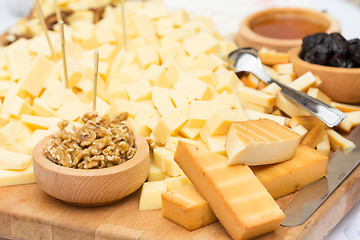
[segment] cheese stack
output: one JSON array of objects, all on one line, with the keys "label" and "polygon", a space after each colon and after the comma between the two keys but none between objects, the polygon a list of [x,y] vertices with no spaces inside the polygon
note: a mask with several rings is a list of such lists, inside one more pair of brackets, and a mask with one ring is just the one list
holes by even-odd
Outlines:
[{"label": "cheese stack", "polygon": [[271,164],[288,160],[292,158],[301,139],[300,135],[283,126],[271,120],[265,119],[258,120],[250,120],[233,123],[229,131],[226,143],[226,150],[230,165],[240,164],[253,165],[258,165]]},{"label": "cheese stack", "polygon": [[255,237],[275,230],[280,224],[285,216],[277,204],[261,183],[252,172],[249,167],[244,165],[228,166],[226,157],[217,154],[184,142],[179,142],[175,156],[175,160],[180,166],[207,202],[221,223],[233,239],[246,239]]}]

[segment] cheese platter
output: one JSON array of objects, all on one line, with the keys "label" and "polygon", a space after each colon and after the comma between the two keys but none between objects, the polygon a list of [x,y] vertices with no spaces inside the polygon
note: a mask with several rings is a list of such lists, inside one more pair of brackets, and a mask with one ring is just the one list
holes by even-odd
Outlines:
[{"label": "cheese platter", "polygon": [[[306,222],[294,227],[279,226],[285,216],[283,211],[302,187],[324,177],[333,151],[356,151],[358,143],[352,141],[351,133],[360,122],[360,108],[355,104],[335,102],[319,89],[322,78],[309,72],[297,75],[289,54],[263,48],[258,50],[265,72],[287,89],[292,88],[325,104],[346,116],[338,126],[331,128],[283,95],[275,81],[264,83],[254,74],[236,74],[226,56],[237,47],[231,40],[226,40],[217,33],[209,19],[195,16],[191,18],[183,9],[169,13],[161,1],[104,1],[96,3],[60,3],[45,0],[35,3],[38,14],[22,20],[5,34],[0,54],[0,132],[2,157],[0,157],[0,237],[20,239],[171,239],[189,238],[194,239],[241,239],[245,238],[274,239],[323,239],[359,200],[360,171],[358,166],[350,174]],[[115,185],[131,187],[133,174],[114,182],[97,180],[95,172],[103,176],[135,161],[108,155],[116,150],[120,157],[150,154],[150,163],[140,169],[148,168],[146,182],[140,187],[145,178],[130,191],[113,201],[102,201],[102,192],[109,190],[108,195],[116,195]],[[77,172],[88,176],[88,183],[96,189],[80,187],[73,181],[66,185],[58,173],[45,176],[39,165],[45,166],[66,176]],[[124,147],[124,139],[136,140],[125,129],[135,132],[136,139],[146,139],[147,143],[136,144],[140,149]],[[83,196],[95,196],[85,204],[70,200]],[[36,146],[39,141],[50,135],[47,146]],[[110,125],[121,120],[122,129],[115,129]],[[110,141],[107,134],[116,134],[115,138]],[[36,159],[44,153],[41,165]],[[39,9],[52,18],[44,18]],[[93,69],[93,50],[96,64]]]}]

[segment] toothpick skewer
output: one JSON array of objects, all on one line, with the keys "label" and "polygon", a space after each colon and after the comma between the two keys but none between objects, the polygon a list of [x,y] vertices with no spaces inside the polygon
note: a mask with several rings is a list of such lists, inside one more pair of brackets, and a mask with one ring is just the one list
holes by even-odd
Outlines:
[{"label": "toothpick skewer", "polygon": [[123,34],[124,48],[126,52],[127,50],[127,44],[126,29],[125,14],[124,0],[121,0],[121,4],[122,16]]},{"label": "toothpick skewer", "polygon": [[62,19],[60,9],[58,5],[58,1],[56,0],[54,0],[55,10],[56,15],[57,19],[57,21],[59,24]]},{"label": "toothpick skewer", "polygon": [[67,89],[69,88],[68,75],[67,69],[66,56],[65,45],[64,28],[64,22],[61,20],[60,19],[59,25],[60,39],[61,45],[62,57],[63,65],[64,75],[65,85]]},{"label": "toothpick skewer", "polygon": [[94,60],[94,77],[93,82],[94,80],[93,85],[94,85],[93,92],[93,110],[96,110],[96,104],[97,88],[97,81],[98,73],[99,57],[99,51],[97,50],[95,51]]},{"label": "toothpick skewer", "polygon": [[40,24],[43,30],[47,41],[51,52],[53,57],[53,60],[56,61],[57,61],[57,58],[51,42],[49,37],[47,28],[45,22],[44,16],[41,5],[40,4],[38,0],[34,0],[34,9],[36,12],[39,18],[40,22]]}]

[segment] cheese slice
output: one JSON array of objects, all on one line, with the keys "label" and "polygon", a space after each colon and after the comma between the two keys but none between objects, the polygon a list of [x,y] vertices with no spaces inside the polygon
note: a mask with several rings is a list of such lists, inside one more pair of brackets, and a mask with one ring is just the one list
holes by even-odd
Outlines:
[{"label": "cheese slice", "polygon": [[255,166],[251,168],[256,176],[261,182],[272,196],[272,197],[276,199],[301,189],[304,186],[321,178],[326,175],[328,164],[328,156],[305,145],[299,145],[293,158],[288,161],[280,163],[264,166]]},{"label": "cheese slice", "polygon": [[285,216],[274,200],[261,183],[255,176],[248,166],[244,165],[228,166],[226,157],[220,155],[199,147],[186,143],[180,141],[175,154],[175,160],[183,170],[187,177],[190,179],[201,195],[207,202],[221,223],[233,239],[249,239],[275,230],[280,224]]},{"label": "cheese slice", "polygon": [[17,185],[22,184],[26,184],[35,183],[36,181],[35,177],[33,173],[33,166],[31,166],[26,169],[21,171],[15,170],[6,170],[0,169],[0,187],[5,186]]},{"label": "cheese slice", "polygon": [[23,154],[6,150],[2,149],[0,149],[0,169],[24,169],[29,167],[32,163],[32,159],[31,155]]},{"label": "cheese slice", "polygon": [[293,157],[300,140],[301,136],[287,128],[271,120],[265,119],[261,119],[259,120],[251,120],[233,123],[229,131],[227,140],[226,141],[226,151],[229,159],[228,162],[231,165],[237,164],[256,165],[268,164],[280,162],[288,160]]},{"label": "cheese slice", "polygon": [[162,194],[162,212],[164,217],[170,220],[191,231],[218,221],[216,217],[210,208],[207,202],[202,198],[200,194],[193,185],[185,185],[187,186],[180,187],[168,192]]}]

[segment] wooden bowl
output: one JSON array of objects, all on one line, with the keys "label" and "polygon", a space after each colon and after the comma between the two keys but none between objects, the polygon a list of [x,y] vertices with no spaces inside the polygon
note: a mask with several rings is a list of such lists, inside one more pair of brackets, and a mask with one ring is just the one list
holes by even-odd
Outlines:
[{"label": "wooden bowl", "polygon": [[88,206],[97,206],[109,204],[115,202],[137,190],[143,184],[147,177],[150,163],[149,148],[146,140],[139,135],[135,134],[136,139],[135,144],[137,151],[133,158],[121,164],[107,168],[101,169],[75,169],[65,167],[55,164],[44,156],[43,148],[49,139],[48,137],[39,142],[35,147],[33,151],[33,162],[34,174],[38,185],[43,191],[56,198],[73,205]]},{"label": "wooden bowl", "polygon": [[360,68],[344,68],[332,67],[315,64],[310,63],[303,60],[299,57],[299,53],[302,47],[297,47],[289,50],[290,59],[293,64],[295,73],[298,76],[310,71],[315,75],[319,76],[322,82],[318,88],[330,97],[333,101],[344,102],[342,103],[360,104]]},{"label": "wooden bowl", "polygon": [[301,45],[303,37],[292,39],[284,39],[264,36],[257,33],[253,30],[254,26],[264,21],[270,21],[273,19],[277,19],[281,18],[305,20],[319,24],[327,33],[336,32],[340,32],[340,25],[339,21],[327,13],[305,8],[272,8],[266,10],[260,11],[253,14],[244,19],[240,24],[239,32],[235,37],[236,43],[241,47],[253,47],[259,49],[264,47],[278,51],[286,52],[292,48]]}]

